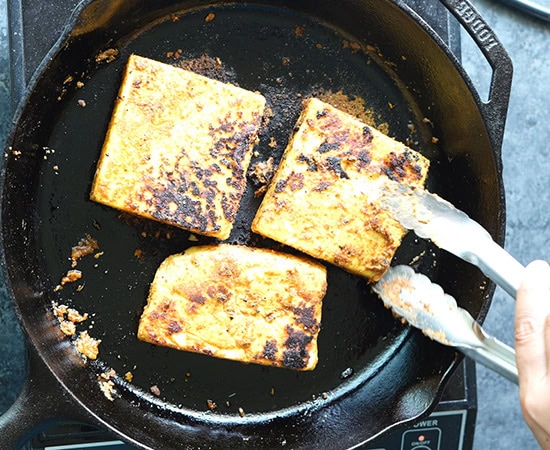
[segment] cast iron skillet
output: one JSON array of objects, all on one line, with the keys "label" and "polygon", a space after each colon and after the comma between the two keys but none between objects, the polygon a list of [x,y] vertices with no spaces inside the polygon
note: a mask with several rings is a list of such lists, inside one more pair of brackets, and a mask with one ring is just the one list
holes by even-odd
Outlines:
[{"label": "cast iron skillet", "polygon": [[[174,64],[185,64],[210,76],[264,93],[274,114],[261,135],[258,160],[280,156],[299,112],[301,98],[313,95],[324,96],[342,91],[354,106],[362,101],[378,123],[387,123],[389,134],[423,152],[432,162],[429,186],[483,224],[501,244],[504,236],[504,205],[501,173],[500,148],[511,79],[511,62],[491,31],[468,2],[443,1],[473,36],[491,64],[494,72],[489,102],[482,102],[452,55],[424,22],[400,0],[326,1],[292,0],[217,3],[200,1],[95,0],[79,9],[67,34],[44,62],[20,111],[6,151],[2,190],[3,270],[20,319],[31,344],[29,377],[20,399],[0,420],[3,448],[15,447],[52,421],[81,420],[107,429],[124,441],[141,448],[339,448],[359,446],[386,431],[429,413],[460,358],[454,351],[434,343],[397,322],[370,291],[365,281],[329,266],[329,289],[324,303],[319,366],[309,374],[249,365],[151,346],[135,339],[137,323],[154,271],[165,256],[211,240],[189,241],[189,233],[130,217],[89,201],[88,193],[126,59],[131,52]],[[396,262],[414,262],[415,268],[429,275],[474,315],[483,321],[494,289],[477,270],[409,235],[396,256]],[[71,339],[63,335],[52,312],[52,302],[67,304],[91,316],[78,328],[101,340],[99,360],[85,362],[75,350]],[[78,264],[84,279],[57,292],[54,288],[70,267],[70,249],[87,233],[99,241],[102,258],[84,257]],[[266,246],[273,244],[249,233],[249,225],[259,202],[249,185],[230,243]],[[111,402],[100,390],[97,376],[114,368],[117,397]],[[112,62],[95,58],[108,48],[119,50]],[[126,371],[134,374],[131,384],[123,378]],[[208,408],[208,399],[217,404],[215,411]],[[277,147],[268,145],[273,137]]]}]

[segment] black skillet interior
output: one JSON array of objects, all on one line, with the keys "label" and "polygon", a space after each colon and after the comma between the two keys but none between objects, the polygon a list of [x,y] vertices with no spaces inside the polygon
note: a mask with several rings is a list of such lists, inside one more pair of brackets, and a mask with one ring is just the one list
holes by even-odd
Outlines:
[{"label": "black skillet interior", "polygon": [[[304,98],[317,95],[329,101],[346,97],[348,107],[362,106],[378,125],[385,124],[390,135],[422,152],[433,161],[429,186],[477,215],[484,207],[469,202],[472,191],[456,193],[455,185],[480,187],[469,166],[458,172],[431,138],[437,131],[432,121],[424,120],[423,108],[377,51],[357,46],[357,38],[309,15],[266,5],[226,5],[193,9],[180,14],[176,8],[152,23],[142,23],[130,33],[92,39],[76,39],[56,68],[58,73],[40,80],[29,102],[35,110],[23,113],[13,138],[6,170],[3,219],[7,267],[23,320],[31,310],[54,325],[50,302],[66,303],[91,317],[78,328],[101,340],[99,360],[89,364],[90,379],[112,367],[120,375],[114,379],[123,400],[138,406],[154,404],[177,414],[204,414],[215,422],[221,416],[237,417],[239,408],[252,415],[295,414],[304,406],[346,397],[369,381],[402,352],[419,352],[403,358],[410,361],[383,383],[389,391],[402,385],[394,376],[401,376],[406,384],[424,378],[424,393],[421,388],[394,418],[399,421],[404,410],[412,417],[426,410],[434,400],[439,384],[457,356],[452,352],[401,326],[372,294],[366,281],[329,266],[329,289],[323,305],[322,328],[319,339],[319,365],[314,371],[302,373],[239,363],[149,345],[136,340],[137,324],[156,268],[167,255],[214,240],[201,237],[195,243],[185,231],[127,216],[88,200],[90,186],[127,57],[133,53],[183,67],[265,94],[273,115],[262,131],[256,161],[281,156]],[[460,292],[459,300],[484,283],[481,277],[410,234],[396,255],[396,262],[411,263],[452,292]],[[248,227],[260,200],[253,195],[254,186],[249,182],[230,243],[263,246],[274,245],[251,234]],[[54,288],[70,267],[70,249],[87,233],[98,241],[102,257],[84,257],[77,265],[84,278],[54,293]],[[477,315],[488,294],[482,286],[464,305]],[[95,56],[110,47],[120,51],[112,62],[95,62]],[[128,384],[121,375],[132,372],[133,382]],[[208,411],[208,399],[218,404],[214,412]],[[149,391],[155,385],[161,393],[157,398]],[[69,341],[59,333],[53,333],[56,340]],[[98,391],[96,382],[86,389]]]}]

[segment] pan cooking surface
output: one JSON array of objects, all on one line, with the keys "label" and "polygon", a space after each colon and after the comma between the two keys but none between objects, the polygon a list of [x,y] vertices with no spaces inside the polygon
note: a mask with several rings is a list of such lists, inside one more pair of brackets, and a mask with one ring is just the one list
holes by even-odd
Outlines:
[{"label": "pan cooking surface", "polygon": [[[264,94],[273,113],[262,132],[254,161],[281,156],[299,113],[302,98],[344,92],[355,105],[362,98],[378,124],[387,123],[389,134],[403,142],[418,140],[423,124],[397,83],[375,59],[356,47],[352,39],[325,25],[287,11],[255,7],[221,7],[172,16],[111,45],[120,52],[114,61],[100,64],[68,81],[65,93],[51,111],[60,111],[47,141],[39,143],[40,172],[37,186],[38,244],[48,278],[44,281],[50,301],[67,304],[91,316],[78,330],[88,330],[91,336],[101,340],[99,359],[89,365],[98,374],[112,367],[117,373],[118,391],[129,399],[151,398],[150,386],[158,386],[160,401],[181,408],[208,412],[207,399],[217,403],[217,414],[236,414],[239,407],[248,413],[262,413],[288,408],[319,398],[336,396],[373,376],[390,358],[411,332],[398,323],[376,298],[364,280],[329,266],[328,291],[323,306],[322,328],[319,337],[319,364],[313,372],[300,372],[238,363],[146,344],[136,339],[137,324],[156,269],[165,257],[194,245],[215,242],[200,236],[198,242],[190,241],[188,232],[129,216],[92,202],[87,198],[127,57],[134,53],[170,64],[187,66],[204,74]],[[262,246],[274,245],[251,234],[248,228],[261,199],[253,197],[254,186],[249,183],[230,242]],[[83,278],[57,292],[52,291],[70,267],[71,248],[87,233],[98,241],[102,257],[86,256],[75,267],[83,272]],[[396,258],[407,263],[427,248],[409,235]],[[430,268],[436,255],[430,247],[418,264]],[[427,155],[434,150],[421,142],[411,146]],[[127,371],[134,375],[131,386],[122,379]]]}]

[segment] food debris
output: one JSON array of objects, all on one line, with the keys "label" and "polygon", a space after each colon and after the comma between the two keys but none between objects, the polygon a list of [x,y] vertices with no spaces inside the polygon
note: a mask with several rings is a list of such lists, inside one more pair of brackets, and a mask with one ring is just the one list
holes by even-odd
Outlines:
[{"label": "food debris", "polygon": [[22,155],[22,152],[19,150],[12,149],[12,155],[17,158],[18,157]]},{"label": "food debris", "polygon": [[245,416],[245,412],[243,408],[241,407],[238,408],[238,412],[240,416],[240,417],[244,417]]},{"label": "food debris", "polygon": [[209,399],[207,401],[207,405],[209,410],[213,411],[217,409],[217,404],[213,401]]},{"label": "food debris", "polygon": [[177,66],[185,70],[191,71],[198,74],[227,83],[235,82],[235,74],[229,69],[223,66],[223,63],[219,56],[212,57],[207,54],[203,54],[195,58],[181,58]]},{"label": "food debris", "polygon": [[348,48],[352,50],[354,52],[361,50],[361,45],[358,43],[353,41],[345,40],[343,42],[343,48],[348,49]]},{"label": "food debris", "polygon": [[76,325],[72,322],[65,320],[60,320],[60,329],[65,335],[69,336],[73,336],[76,332]]},{"label": "food debris", "polygon": [[439,142],[439,138],[438,138],[434,136],[431,138],[431,142],[434,144],[437,144]]},{"label": "food debris", "polygon": [[159,387],[156,385],[154,385],[150,387],[150,392],[157,396],[160,396],[161,392]]},{"label": "food debris", "polygon": [[101,390],[107,399],[113,402],[118,393],[116,389],[114,382],[111,380],[116,376],[116,372],[112,369],[108,371],[103,373],[98,376],[98,383]]},{"label": "food debris", "polygon": [[118,49],[111,48],[97,54],[95,59],[96,63],[100,63],[105,62],[109,63],[115,60],[119,53]]},{"label": "food debris", "polygon": [[275,148],[277,147],[277,143],[274,137],[272,137],[274,136],[270,137],[270,140],[268,144],[269,147],[274,149]]},{"label": "food debris", "polygon": [[80,323],[88,319],[88,315],[87,313],[81,314],[75,309],[71,308],[67,308],[67,320],[74,323]]},{"label": "food debris", "polygon": [[211,12],[205,17],[204,21],[208,23],[208,22],[212,22],[215,18],[215,13]]},{"label": "food debris", "polygon": [[177,14],[173,13],[170,15],[170,19],[172,22],[176,22],[180,20],[179,16]]},{"label": "food debris", "polygon": [[81,81],[77,81],[76,86],[76,87],[80,89],[80,88],[84,87],[84,82]]},{"label": "food debris", "polygon": [[174,52],[171,51],[166,53],[166,57],[169,58],[171,58],[175,60],[178,60],[181,56],[183,52],[183,50],[182,49],[178,49]]},{"label": "food debris", "polygon": [[130,371],[129,371],[124,374],[124,379],[130,383],[133,381],[133,373]]},{"label": "food debris", "polygon": [[[94,251],[99,249],[98,242],[94,239],[87,233],[83,238],[81,238],[76,246],[72,247],[71,252],[71,260],[72,262],[71,267],[76,267],[78,260],[83,257],[93,253]],[[103,254],[103,252],[100,253]]]},{"label": "food debris", "polygon": [[341,379],[345,379],[350,377],[353,373],[354,372],[352,368],[345,368],[347,369],[343,370],[340,376]]},{"label": "food debris", "polygon": [[139,260],[143,260],[144,258],[144,253],[143,249],[139,248],[137,248],[134,252],[134,257]]},{"label": "food debris", "polygon": [[74,282],[82,278],[82,271],[73,269],[68,271],[66,275],[61,279],[60,284],[62,286],[66,285],[65,284]]},{"label": "food debris", "polygon": [[294,33],[296,37],[301,37],[303,36],[305,31],[305,27],[300,25],[296,25]]},{"label": "food debris", "polygon": [[81,108],[85,108],[87,105],[85,100],[81,99],[80,98],[77,102],[78,106],[83,107]]},{"label": "food debris", "polygon": [[115,388],[114,382],[110,380],[106,381],[102,380],[98,380],[98,383],[101,390],[107,399],[113,402],[117,393],[117,392]]},{"label": "food debris", "polygon": [[250,177],[254,183],[258,187],[254,194],[256,198],[266,192],[267,186],[271,181],[273,177],[275,171],[274,158],[270,157],[265,161],[260,161],[253,164],[250,170]]},{"label": "food debris", "polygon": [[88,317],[88,313],[80,314],[76,309],[70,308],[66,305],[59,305],[53,301],[52,305],[54,314],[56,315],[60,323],[60,328],[63,333],[68,336],[73,336],[76,332],[76,324],[85,321]]},{"label": "food debris", "polygon": [[96,359],[99,353],[99,345],[101,342],[101,340],[95,339],[90,336],[87,331],[82,331],[84,332],[80,332],[79,337],[76,339],[75,344],[77,351],[87,358],[92,360]]},{"label": "food debris", "polygon": [[58,305],[57,303],[53,302],[52,304],[54,313],[58,318],[62,318],[67,314],[68,310],[68,306],[64,305]]},{"label": "food debris", "polygon": [[426,117],[425,116],[422,120],[423,123],[428,124],[433,128],[434,126],[433,122],[428,118]]},{"label": "food debris", "polygon": [[366,103],[364,99],[358,96],[349,96],[341,90],[334,92],[329,90],[318,93],[318,98],[340,110],[345,112],[355,117],[367,125],[378,129],[386,134],[384,130],[387,130],[388,126],[386,123],[377,125],[374,110],[366,108]]},{"label": "food debris", "polygon": [[451,346],[454,345],[447,338],[445,332],[441,330],[436,331],[431,329],[425,329],[421,331],[423,332],[423,334],[435,341]]}]

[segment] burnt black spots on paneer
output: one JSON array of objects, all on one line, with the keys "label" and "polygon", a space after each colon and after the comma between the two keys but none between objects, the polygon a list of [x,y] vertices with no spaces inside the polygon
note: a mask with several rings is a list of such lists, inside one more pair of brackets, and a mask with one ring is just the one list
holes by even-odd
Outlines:
[{"label": "burnt black spots on paneer", "polygon": [[422,167],[419,163],[418,155],[413,153],[406,148],[401,153],[397,154],[394,152],[390,152],[385,162],[384,174],[394,181],[401,181],[411,175],[415,179],[420,179],[422,176]]},{"label": "burnt black spots on paneer", "polygon": [[268,340],[270,341],[266,341],[263,352],[261,356],[269,360],[274,361],[277,357],[278,350],[277,348],[277,344],[275,340]]},{"label": "burnt black spots on paneer", "polygon": [[308,347],[313,338],[312,336],[307,334],[300,330],[292,328],[291,326],[287,326],[288,339],[284,342],[283,363],[284,366],[291,369],[299,369],[305,367],[309,358]]},{"label": "burnt black spots on paneer", "polygon": [[300,307],[293,309],[294,313],[296,316],[296,323],[303,326],[306,331],[313,333],[317,332],[319,328],[319,324],[315,317],[315,312],[313,307]]}]

